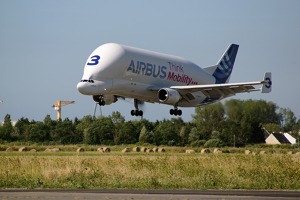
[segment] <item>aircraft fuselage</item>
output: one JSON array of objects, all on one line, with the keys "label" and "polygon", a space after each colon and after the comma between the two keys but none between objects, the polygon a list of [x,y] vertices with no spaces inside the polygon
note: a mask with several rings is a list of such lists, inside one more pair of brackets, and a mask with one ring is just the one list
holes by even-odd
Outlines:
[{"label": "aircraft fuselage", "polygon": [[[171,86],[212,84],[215,83],[215,78],[207,73],[201,68],[195,64],[183,58],[141,49],[125,46],[113,43],[108,43],[99,47],[91,54],[86,63],[82,80],[77,86],[78,90],[83,94],[88,95],[114,95],[127,98],[139,99],[141,101],[161,103],[157,96],[157,91],[161,88],[167,88]],[[196,93],[197,98],[188,102],[184,101],[178,102],[178,106],[188,107],[192,107],[198,104],[207,97],[200,92]],[[171,105],[173,103],[166,103]]]},{"label": "aircraft fuselage", "polygon": [[[142,116],[143,112],[137,107],[140,102],[155,102],[175,106],[170,111],[170,115],[181,115],[183,112],[176,107],[194,107],[212,103],[239,93],[257,91],[261,91],[265,93],[271,92],[272,81],[270,72],[266,73],[263,81],[238,83],[228,83],[232,71],[239,46],[235,44],[231,44],[224,53],[219,61],[213,66],[202,68],[191,62],[183,58],[175,56],[122,45],[113,43],[109,43],[100,46],[90,55],[86,63],[82,80],[77,84],[77,88],[81,94],[93,96],[93,99],[101,105],[108,105],[117,101],[118,98],[129,98],[134,99],[135,110],[131,111],[131,115]],[[254,88],[255,85],[264,85],[261,89]]]}]

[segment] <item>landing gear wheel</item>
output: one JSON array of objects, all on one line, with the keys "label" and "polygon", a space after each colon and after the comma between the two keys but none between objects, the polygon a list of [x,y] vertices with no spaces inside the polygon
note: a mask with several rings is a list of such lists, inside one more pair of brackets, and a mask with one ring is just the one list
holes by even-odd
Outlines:
[{"label": "landing gear wheel", "polygon": [[131,110],[131,115],[134,116],[141,116],[142,118],[143,114],[143,111],[141,110],[139,110],[138,106],[141,102],[142,104],[142,102],[136,99],[134,99],[134,104],[135,110]]},{"label": "landing gear wheel", "polygon": [[174,108],[176,109],[170,109],[170,115],[173,115],[178,116],[176,115],[181,116],[182,115],[182,111],[180,109]]},{"label": "landing gear wheel", "polygon": [[170,109],[170,115],[174,115],[174,109]]},{"label": "landing gear wheel", "polygon": [[131,110],[131,115],[134,116],[135,114],[135,110]]},{"label": "landing gear wheel", "polygon": [[138,116],[143,116],[143,111],[141,110],[139,110],[138,114],[140,115]]},{"label": "landing gear wheel", "polygon": [[180,110],[178,110],[177,113],[178,116],[181,116],[182,115],[182,111]]},{"label": "landing gear wheel", "polygon": [[143,116],[143,111],[141,110],[131,110],[131,115],[134,116]]}]

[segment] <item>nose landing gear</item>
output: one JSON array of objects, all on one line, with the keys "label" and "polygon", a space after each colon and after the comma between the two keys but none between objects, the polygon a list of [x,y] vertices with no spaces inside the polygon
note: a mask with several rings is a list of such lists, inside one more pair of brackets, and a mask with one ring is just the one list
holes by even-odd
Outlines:
[{"label": "nose landing gear", "polygon": [[93,95],[93,100],[99,104],[100,106],[104,106],[105,104],[104,97],[101,95],[95,95],[94,97]]}]

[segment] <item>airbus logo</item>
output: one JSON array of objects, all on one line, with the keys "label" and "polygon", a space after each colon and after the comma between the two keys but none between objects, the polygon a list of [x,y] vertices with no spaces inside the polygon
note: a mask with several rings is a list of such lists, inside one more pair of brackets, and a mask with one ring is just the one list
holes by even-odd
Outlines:
[{"label": "airbus logo", "polygon": [[167,76],[166,72],[167,68],[166,66],[162,66],[153,64],[140,61],[136,61],[132,60],[131,61],[128,68],[127,67],[127,71],[131,71],[132,73],[139,74],[146,76],[151,76],[155,78],[158,77],[162,79],[163,79]]}]

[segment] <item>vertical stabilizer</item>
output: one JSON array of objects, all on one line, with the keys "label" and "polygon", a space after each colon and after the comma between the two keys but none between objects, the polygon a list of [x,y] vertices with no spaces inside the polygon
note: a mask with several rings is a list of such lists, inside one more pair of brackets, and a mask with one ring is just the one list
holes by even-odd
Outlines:
[{"label": "vertical stabilizer", "polygon": [[236,56],[238,51],[239,45],[235,44],[231,44],[227,49],[217,64],[217,65],[205,68],[203,69],[207,72],[214,76],[216,80],[216,84],[227,83],[228,83],[234,64]]},{"label": "vertical stabilizer", "polygon": [[271,72],[266,72],[264,76],[264,81],[263,81],[264,83],[261,90],[263,94],[264,93],[270,93],[272,89],[272,85]]}]

